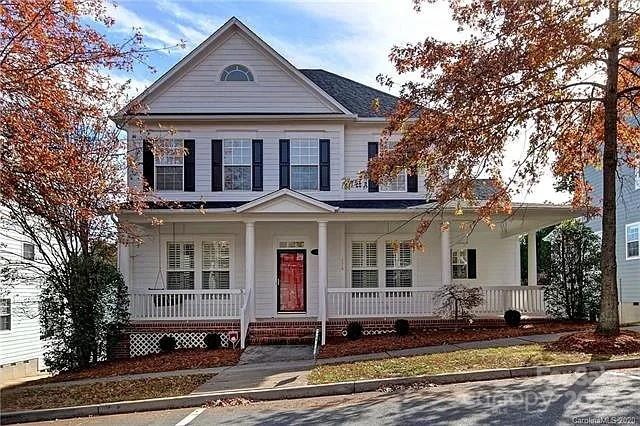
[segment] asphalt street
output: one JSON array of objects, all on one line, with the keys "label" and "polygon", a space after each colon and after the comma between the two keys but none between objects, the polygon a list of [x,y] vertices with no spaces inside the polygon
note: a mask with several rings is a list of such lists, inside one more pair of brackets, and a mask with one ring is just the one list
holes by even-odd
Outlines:
[{"label": "asphalt street", "polygon": [[74,426],[85,425],[97,426],[128,425],[177,425],[182,426],[229,425],[342,424],[356,425],[427,424],[538,425],[573,424],[640,424],[640,369],[610,371],[481,382],[414,389],[395,390],[390,392],[374,392],[353,395],[255,403],[230,407],[194,408],[45,422],[38,425]]}]

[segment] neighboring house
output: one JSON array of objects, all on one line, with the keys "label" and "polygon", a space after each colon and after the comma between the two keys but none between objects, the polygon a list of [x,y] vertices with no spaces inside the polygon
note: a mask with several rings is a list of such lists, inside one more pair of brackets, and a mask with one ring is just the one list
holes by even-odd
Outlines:
[{"label": "neighboring house", "polygon": [[[38,314],[38,302],[40,289],[39,284],[23,279],[7,282],[0,282],[0,383],[26,376],[35,375],[45,367],[42,360],[43,348],[40,338],[40,324]],[[7,262],[31,262],[37,260],[37,253],[34,244],[17,232],[9,231],[4,228],[0,234],[0,269]]]},{"label": "neighboring house", "polygon": [[[469,236],[462,228],[474,215],[456,216],[452,207],[424,234],[425,251],[412,251],[410,242],[421,214],[430,206],[422,177],[402,173],[391,183],[344,191],[342,178],[356,175],[379,150],[378,142],[385,123],[384,114],[393,108],[397,98],[322,69],[297,69],[234,17],[141,94],[131,105],[145,103],[148,112],[140,116],[153,136],[162,127],[175,129],[156,159],[124,108],[116,119],[125,125],[131,150],[138,153],[139,168],[129,172],[129,185],[141,187],[143,177],[160,198],[183,202],[177,209],[156,204],[144,215],[122,212],[119,220],[138,225],[145,238],[141,245],[120,245],[118,263],[130,290],[132,322],[127,353],[137,355],[156,350],[159,336],[173,332],[182,346],[200,344],[205,332],[213,330],[254,343],[305,341],[316,327],[326,331],[322,336],[340,333],[348,320],[359,319],[371,333],[388,329],[395,318],[413,318],[428,322],[434,316],[434,289],[453,280],[484,288],[485,302],[477,312],[481,315],[502,315],[506,308],[517,308],[529,315],[544,314],[541,288],[520,286],[519,245],[518,236],[573,216],[568,206],[533,204],[517,206],[512,217],[497,217],[495,231],[482,224]],[[479,197],[491,190],[486,180],[477,182]],[[151,226],[151,216],[162,221],[162,226]],[[378,98],[381,108],[374,111],[371,104]],[[529,252],[535,267],[535,243]]]},{"label": "neighboring house", "polygon": [[[640,170],[634,170],[625,166],[621,166],[618,171],[616,194],[617,198],[616,221],[617,225],[616,236],[616,245],[617,269],[621,322],[627,323],[640,321]],[[601,206],[602,202],[602,171],[590,167],[586,172],[587,179],[593,188],[593,200],[595,204]],[[593,230],[601,235],[602,229],[601,218],[597,217],[587,223]]]}]

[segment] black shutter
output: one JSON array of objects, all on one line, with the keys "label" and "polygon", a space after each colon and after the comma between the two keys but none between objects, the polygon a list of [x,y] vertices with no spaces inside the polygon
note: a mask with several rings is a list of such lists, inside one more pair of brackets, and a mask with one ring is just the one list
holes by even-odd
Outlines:
[{"label": "black shutter", "polygon": [[476,255],[476,249],[467,249],[468,265],[468,278],[471,279],[476,279],[477,277]]},{"label": "black shutter", "polygon": [[151,145],[146,139],[143,143],[143,177],[147,184],[149,189],[152,190],[154,189],[154,157],[153,153],[151,149]]},{"label": "black shutter", "polygon": [[223,183],[223,169],[222,144],[222,140],[218,139],[211,140],[212,160],[212,167],[211,171],[212,175],[212,191],[216,192],[218,191],[222,191]]},{"label": "black shutter", "polygon": [[[378,154],[378,143],[376,142],[369,142],[368,145],[368,159],[375,158]],[[368,185],[368,192],[378,192],[379,188],[377,182],[375,182],[371,180],[369,180]]]},{"label": "black shutter", "polygon": [[407,192],[418,192],[418,177],[417,170],[416,168],[412,168],[410,172],[407,175]]},{"label": "black shutter", "polygon": [[280,139],[279,144],[279,185],[280,189],[290,187],[290,141],[287,139]]},{"label": "black shutter", "polygon": [[184,160],[184,191],[191,192],[195,192],[195,140],[184,140],[184,147],[186,150]]},{"label": "black shutter", "polygon": [[252,191],[263,191],[263,140],[259,139],[253,139],[252,142]]},{"label": "black shutter", "polygon": [[319,139],[319,169],[320,178],[319,187],[320,191],[330,191],[330,139]]}]

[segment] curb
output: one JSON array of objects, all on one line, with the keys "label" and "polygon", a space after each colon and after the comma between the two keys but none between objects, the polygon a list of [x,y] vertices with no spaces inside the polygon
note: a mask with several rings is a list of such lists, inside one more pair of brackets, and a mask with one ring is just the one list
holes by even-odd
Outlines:
[{"label": "curb", "polygon": [[374,391],[383,386],[398,385],[409,385],[419,383],[449,384],[480,381],[530,377],[560,374],[640,367],[640,358],[633,359],[544,366],[472,371],[468,372],[368,380],[302,386],[277,389],[251,389],[217,392],[182,396],[89,405],[83,406],[0,413],[0,424],[10,424],[82,417],[194,407],[203,405],[212,400],[238,398],[244,398],[260,401],[342,395]]}]

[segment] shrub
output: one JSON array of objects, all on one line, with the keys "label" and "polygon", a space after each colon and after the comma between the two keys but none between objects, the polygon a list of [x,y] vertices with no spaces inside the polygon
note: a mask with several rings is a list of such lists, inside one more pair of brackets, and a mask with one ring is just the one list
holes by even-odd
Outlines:
[{"label": "shrub", "polygon": [[394,328],[396,332],[399,336],[404,336],[409,334],[410,326],[409,322],[405,319],[397,319],[394,324]]},{"label": "shrub", "polygon": [[434,296],[439,306],[436,312],[441,316],[447,318],[452,318],[456,320],[461,319],[468,319],[472,317],[472,310],[482,304],[483,300],[482,292],[480,288],[471,288],[459,283],[454,283],[440,287]]},{"label": "shrub", "polygon": [[507,310],[504,315],[505,322],[510,326],[517,326],[520,324],[521,318],[521,314],[519,311],[515,310]]},{"label": "shrub", "polygon": [[217,349],[221,347],[221,338],[219,334],[217,333],[208,333],[204,338],[204,342],[207,348],[210,349]]},{"label": "shrub", "polygon": [[177,343],[175,337],[169,335],[165,335],[159,340],[158,345],[161,352],[170,352],[176,349]]},{"label": "shrub", "polygon": [[363,333],[363,327],[361,323],[357,322],[352,322],[348,324],[347,329],[347,337],[352,340],[356,340],[362,337]]}]

